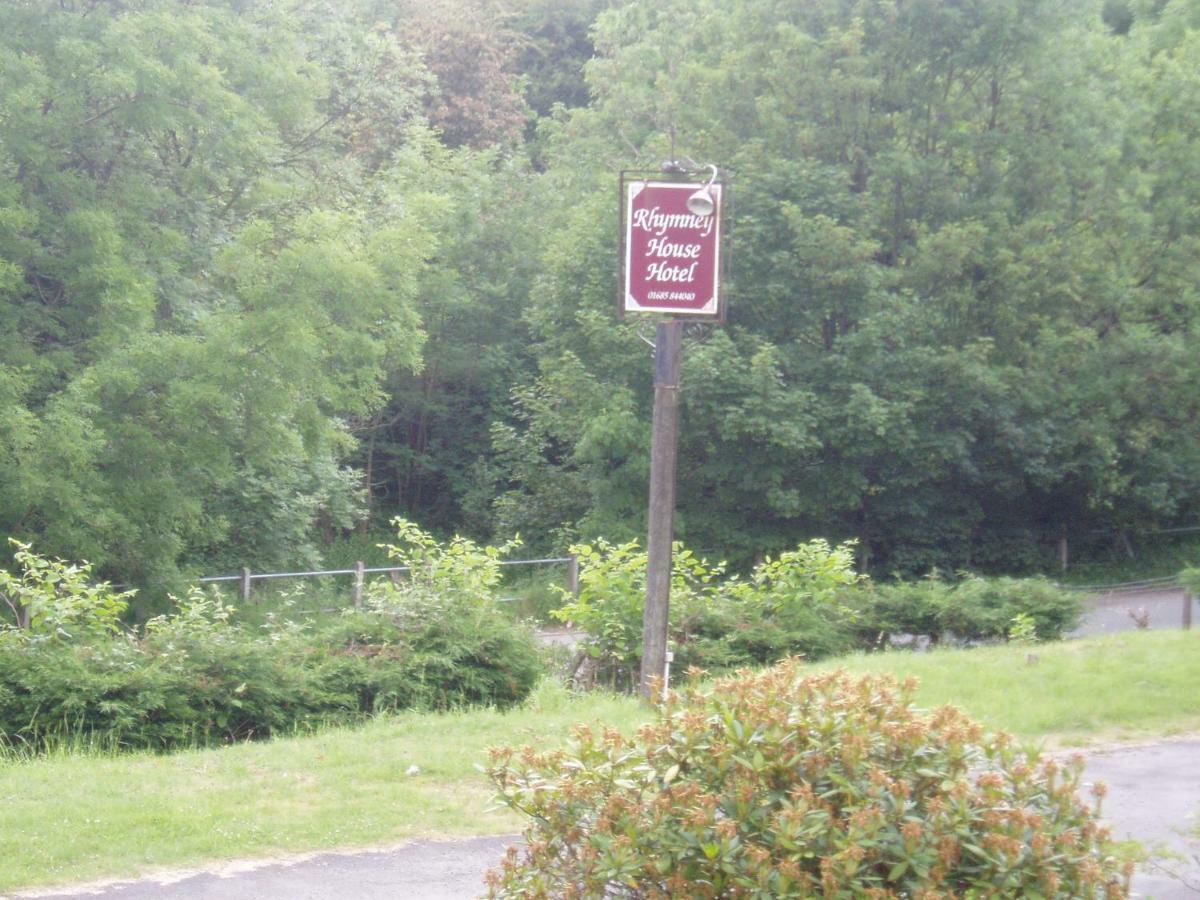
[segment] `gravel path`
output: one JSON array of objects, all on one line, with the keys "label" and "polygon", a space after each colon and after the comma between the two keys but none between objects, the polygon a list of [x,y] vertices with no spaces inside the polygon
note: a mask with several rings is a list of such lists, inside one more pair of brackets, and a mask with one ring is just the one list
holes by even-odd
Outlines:
[{"label": "gravel path", "polygon": [[[284,860],[248,861],[216,865],[204,871],[177,872],[133,881],[63,889],[22,892],[14,897],[48,900],[83,900],[95,897],[117,900],[376,900],[456,900],[478,896],[483,888],[483,873],[497,863],[515,836],[443,842],[417,842],[403,847],[347,853],[311,854]],[[1089,754],[1086,778],[1106,781],[1110,789],[1103,811],[1117,839],[1135,838],[1148,848],[1171,855],[1143,868],[1134,880],[1136,896],[1168,900],[1196,900],[1200,895],[1200,838],[1196,833],[1200,811],[1200,736],[1111,749]]]}]

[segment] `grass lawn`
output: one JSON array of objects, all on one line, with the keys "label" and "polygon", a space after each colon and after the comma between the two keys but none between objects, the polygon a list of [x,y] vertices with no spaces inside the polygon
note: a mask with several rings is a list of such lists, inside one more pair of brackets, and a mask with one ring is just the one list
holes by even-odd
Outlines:
[{"label": "grass lawn", "polygon": [[[548,684],[522,709],[504,713],[487,710],[389,716],[359,728],[334,729],[318,735],[163,756],[85,756],[68,754],[0,764],[0,890],[136,873],[156,867],[186,865],[198,861],[403,841],[410,838],[504,833],[518,830],[519,824],[508,811],[491,809],[491,792],[475,765],[486,762],[486,747],[504,744],[562,742],[571,724],[580,721],[602,722],[632,729],[647,713],[631,698],[596,695],[577,699]],[[421,769],[418,775],[404,775],[413,764]]]},{"label": "grass lawn", "polygon": [[[574,698],[547,684],[522,709],[504,713],[483,710],[439,715],[417,714],[384,718],[362,728],[333,730],[319,735],[164,756],[108,756],[64,755],[0,762],[0,890],[135,874],[155,868],[285,852],[392,843],[419,837],[459,836],[516,831],[520,824],[506,812],[490,808],[490,788],[474,766],[486,761],[485,748],[500,744],[547,745],[564,741],[571,723],[585,720],[631,730],[649,713],[633,699],[597,695]],[[918,702],[925,707],[954,702],[988,725],[1058,745],[1133,738],[1200,730],[1200,632],[1145,632],[1028,649],[1012,647],[851,657],[827,664],[856,672],[885,671],[922,678]],[[422,770],[414,777],[403,774],[413,764]],[[1037,653],[1037,663],[1026,662],[1027,652]]]},{"label": "grass lawn", "polygon": [[818,668],[844,668],[856,673],[890,673],[900,677],[912,674],[920,679],[917,701],[922,706],[956,705],[985,725],[1031,739],[1043,740],[1048,747],[1080,746],[1200,731],[1200,631],[1131,631],[1109,636],[1027,648],[1000,646],[917,654],[901,653],[858,655],[820,664]]}]

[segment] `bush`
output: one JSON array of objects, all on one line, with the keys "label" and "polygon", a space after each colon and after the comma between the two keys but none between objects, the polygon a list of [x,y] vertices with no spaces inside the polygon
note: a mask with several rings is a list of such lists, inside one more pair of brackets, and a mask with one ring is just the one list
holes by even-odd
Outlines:
[{"label": "bush", "polygon": [[406,519],[395,518],[398,545],[383,545],[390,559],[409,568],[405,578],[398,583],[382,582],[373,585],[367,596],[368,611],[349,614],[320,633],[317,643],[326,659],[320,668],[325,683],[357,694],[363,711],[408,708],[441,709],[464,704],[512,705],[524,699],[542,672],[539,651],[531,629],[501,614],[494,594],[502,581],[501,556],[522,545],[519,536],[499,547],[481,546],[460,535],[443,544]]},{"label": "bush", "polygon": [[412,598],[402,608],[351,613],[315,632],[305,644],[303,667],[312,671],[313,684],[323,693],[352,698],[354,708],[363,714],[402,709],[443,709],[463,705],[482,704],[504,708],[522,702],[543,672],[539,650],[531,629],[502,617],[494,611],[465,607],[459,602],[428,598],[422,602]]},{"label": "bush", "polygon": [[[674,548],[670,603],[669,641],[678,667],[700,666],[710,670],[773,662],[800,652],[814,659],[854,649],[854,640],[850,624],[852,611],[843,598],[861,582],[853,570],[853,554],[848,544],[833,548],[818,539],[761,562],[745,581],[735,577],[721,582],[725,564],[711,564],[677,543]],[[583,648],[596,659],[608,685],[636,683],[635,673],[640,665],[647,559],[635,540],[617,547],[602,540],[570,548],[580,561],[579,594],[575,597],[562,591],[566,604],[552,614],[582,627],[589,634]]]},{"label": "bush", "polygon": [[12,613],[13,623],[0,622],[0,642],[84,640],[107,637],[121,631],[120,619],[135,591],[117,592],[106,582],[92,583],[90,563],[70,564],[62,560],[44,558],[31,550],[31,546],[10,538],[9,543],[16,547],[14,559],[20,568],[19,576],[0,568],[0,600]]},{"label": "bush", "polygon": [[[951,583],[935,575],[914,583],[874,584],[854,571],[852,545],[833,546],[816,539],[758,564],[748,577],[723,580],[724,564],[712,565],[677,544],[673,562],[669,638],[677,669],[695,665],[713,671],[771,663],[796,654],[813,660],[887,644],[893,635],[906,634],[926,637],[935,644],[947,636],[960,641],[1004,640],[1018,632],[1024,639],[1057,640],[1078,623],[1083,607],[1078,595],[1041,578],[981,578],[967,573]],[[645,595],[646,556],[635,541],[616,546],[600,541],[571,548],[580,560],[580,590],[577,598],[562,592],[568,602],[552,614],[580,625],[589,635],[583,647],[596,661],[601,681],[611,686],[634,685],[640,661]]]},{"label": "bush", "polygon": [[670,701],[633,741],[607,729],[600,737],[581,725],[569,751],[494,750],[489,773],[505,804],[529,817],[524,851],[514,850],[488,878],[491,897],[928,897],[963,896],[1126,897],[1129,869],[1120,877],[1095,814],[1078,799],[1082,761],[1062,765],[1016,748],[1006,736],[989,737],[952,707],[921,715],[909,704],[913,684],[898,685],[888,677],[853,679],[841,672],[805,677],[794,659],[757,676],[743,674]]},{"label": "bush", "polygon": [[722,586],[720,594],[729,625],[721,641],[733,666],[772,664],[786,657],[801,655],[811,660],[847,653],[855,648],[853,625],[855,614],[849,602],[868,580],[854,571],[853,544],[843,544],[835,548],[819,538],[757,564],[746,581],[734,579]]},{"label": "bush", "polygon": [[505,707],[523,701],[542,672],[538,647],[530,631],[499,616],[429,603],[400,615],[377,612],[352,613],[316,629],[292,629],[266,636],[235,625],[212,629],[158,628],[142,639],[122,638],[85,646],[53,643],[0,646],[0,742],[38,748],[68,739],[130,749],[169,749],[262,738],[305,730],[320,724],[353,722],[381,712],[403,709],[441,709],[477,703]]},{"label": "bush", "polygon": [[1057,640],[1077,625],[1084,609],[1078,593],[1066,590],[1043,578],[984,578],[967,574],[955,582],[944,581],[935,574],[918,582],[874,585],[873,590],[859,593],[852,602],[856,604],[855,629],[863,643],[878,643],[898,634],[925,636],[935,643],[948,636],[961,641],[1007,640],[1015,621],[1030,621],[1037,640]]},{"label": "bush", "polygon": [[519,536],[499,547],[489,546],[481,547],[470,539],[457,536],[443,544],[413,523],[399,516],[391,521],[397,532],[398,544],[380,544],[390,560],[408,569],[404,581],[397,585],[384,584],[374,587],[375,604],[395,604],[400,598],[413,591],[437,594],[444,599],[455,599],[487,606],[495,601],[495,590],[502,581],[501,556],[522,545]]},{"label": "bush", "polygon": [[[635,540],[616,546],[601,539],[594,544],[573,545],[569,550],[579,561],[578,593],[574,595],[559,588],[565,604],[551,614],[560,620],[576,624],[588,634],[583,648],[594,658],[614,666],[636,668],[640,662],[648,557]],[[672,584],[673,600],[676,586]]]},{"label": "bush", "polygon": [[167,749],[185,746],[202,746],[296,730],[311,710],[297,700],[305,693],[305,685],[280,670],[278,659],[263,653],[263,647],[234,631],[223,640],[199,639],[160,653],[125,639],[97,645],[65,646],[48,645],[0,649],[0,741],[36,749],[77,741],[119,749]]},{"label": "bush", "polygon": [[861,642],[867,646],[886,646],[892,637],[898,635],[911,635],[925,637],[934,643],[939,641],[945,628],[944,621],[945,612],[950,603],[951,585],[934,575],[917,582],[900,582],[888,584],[876,584],[855,598],[856,611],[855,630]]},{"label": "bush", "polygon": [[[570,621],[584,629],[588,636],[582,647],[596,662],[601,681],[612,687],[636,685],[642,652],[643,620],[646,590],[647,556],[635,540],[618,546],[599,539],[595,544],[574,545],[569,550],[580,559],[579,588],[577,596],[558,588],[565,605],[551,613],[561,621]],[[677,543],[673,547],[673,562],[670,593],[669,639],[679,659],[681,648],[688,645],[695,631],[713,627],[719,577],[724,573],[724,564],[712,565]]]},{"label": "bush", "polygon": [[815,539],[783,553],[776,558],[768,557],[755,566],[747,582],[732,582],[728,587],[732,596],[745,602],[759,604],[770,609],[779,609],[798,604],[839,614],[845,612],[840,602],[847,588],[853,588],[865,582],[867,577],[854,572],[854,542],[844,543],[835,548],[822,539]]},{"label": "bush", "polygon": [[950,594],[950,600],[942,615],[941,621],[942,629],[962,640],[1002,640],[1006,638],[1015,619],[1020,615],[1031,617],[1038,640],[1057,640],[1078,624],[1083,608],[1079,593],[1066,590],[1043,578],[983,578],[969,575],[958,583]]},{"label": "bush", "polygon": [[0,742],[36,750],[65,742],[99,744],[106,747],[166,749],[266,737],[310,728],[318,724],[351,722],[382,711],[402,709],[440,709],[469,704],[507,706],[524,700],[542,671],[541,656],[530,629],[499,614],[490,592],[499,578],[498,551],[458,539],[443,547],[409,525],[400,529],[414,572],[403,584],[377,587],[369,598],[370,609],[352,612],[317,626],[283,622],[252,629],[231,622],[232,608],[195,588],[179,603],[177,612],[150,620],[141,634],[119,630],[113,610],[121,596],[83,582],[88,570],[29,556],[21,590],[40,628],[0,631]]},{"label": "bush", "polygon": [[796,654],[814,661],[851,652],[859,646],[850,625],[851,619],[838,605],[825,606],[791,603],[778,607],[726,600],[715,604],[706,616],[697,621],[691,633],[677,640],[675,654],[676,667],[681,671],[693,666],[710,671],[716,671],[773,664]]}]

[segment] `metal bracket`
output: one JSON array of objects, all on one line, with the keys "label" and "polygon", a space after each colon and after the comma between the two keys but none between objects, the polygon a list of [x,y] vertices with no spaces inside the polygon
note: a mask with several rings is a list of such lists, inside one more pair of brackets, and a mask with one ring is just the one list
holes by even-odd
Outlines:
[{"label": "metal bracket", "polygon": [[[683,328],[684,347],[696,346],[706,343],[713,332],[712,327],[713,323],[705,321],[683,321]],[[639,328],[636,337],[653,350],[657,350],[657,345],[644,328]]]},{"label": "metal bracket", "polygon": [[685,322],[683,336],[684,337],[685,347],[697,346],[706,343],[713,333],[712,323],[705,321],[699,321],[695,322]]}]

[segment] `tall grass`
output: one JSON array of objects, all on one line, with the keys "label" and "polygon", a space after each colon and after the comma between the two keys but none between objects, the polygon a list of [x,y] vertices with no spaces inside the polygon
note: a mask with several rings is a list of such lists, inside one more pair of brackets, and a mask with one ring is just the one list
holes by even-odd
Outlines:
[{"label": "tall grass", "polygon": [[70,722],[49,723],[43,728],[35,728],[28,736],[0,733],[0,766],[31,762],[37,759],[50,758],[80,757],[93,759],[120,755],[123,751],[118,737],[110,733],[100,734],[85,729],[81,721],[74,724]]}]

